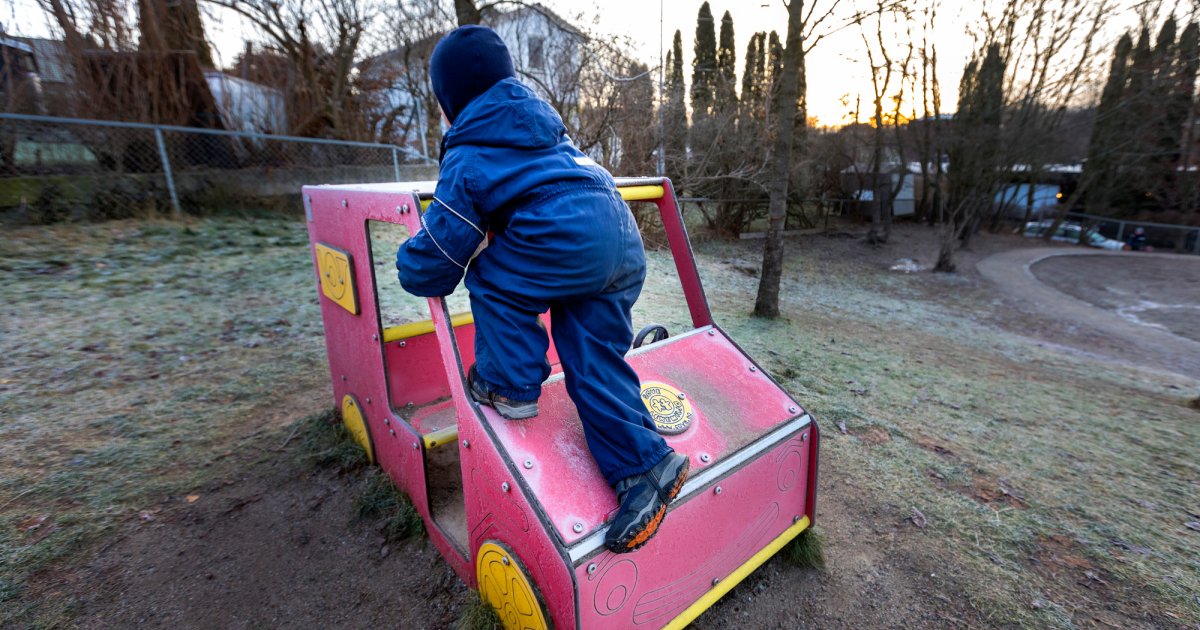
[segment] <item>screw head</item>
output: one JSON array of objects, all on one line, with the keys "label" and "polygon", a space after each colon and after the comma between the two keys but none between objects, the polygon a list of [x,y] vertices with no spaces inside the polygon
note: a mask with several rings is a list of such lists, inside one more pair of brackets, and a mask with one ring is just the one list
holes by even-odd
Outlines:
[{"label": "screw head", "polygon": [[800,436],[800,439],[802,442],[807,441],[808,437],[808,435],[809,434],[805,433]]},{"label": "screw head", "polygon": [[757,371],[757,367],[755,366],[750,366],[749,369],[750,372],[755,372]]},{"label": "screw head", "polygon": [[793,518],[793,523],[795,523],[799,521],[801,517],[802,516],[796,515]]},{"label": "screw head", "polygon": [[709,454],[705,453],[704,453],[700,455],[700,460],[705,463],[709,462],[711,458]]},{"label": "screw head", "polygon": [[710,336],[715,336],[715,330],[709,330],[707,334]]},{"label": "screw head", "polygon": [[407,346],[406,341],[400,341],[398,345],[402,348]]},{"label": "screw head", "polygon": [[720,495],[723,491],[721,486],[716,486],[714,489],[714,494],[716,495]]},{"label": "screw head", "polygon": [[510,561],[508,557],[504,556],[501,560],[503,565],[509,565]]},{"label": "screw head", "polygon": [[389,425],[390,423],[390,419],[386,417],[385,417],[383,421],[385,425]]},{"label": "screw head", "polygon": [[402,204],[400,208],[401,213],[406,213],[410,210],[408,204]]},{"label": "screw head", "polygon": [[594,574],[597,569],[597,564],[595,563],[590,563],[587,568],[587,572],[590,576],[590,574]]},{"label": "screw head", "polygon": [[378,334],[372,334],[372,338],[374,341],[378,341]]},{"label": "screw head", "polygon": [[680,392],[678,393],[678,397],[681,401],[682,400],[686,399],[686,394],[682,392]]},{"label": "screw head", "polygon": [[584,527],[582,523],[576,522],[572,527],[573,531],[576,533],[580,533],[583,531]]},{"label": "screw head", "polygon": [[533,468],[533,464],[532,460],[526,459],[523,463],[524,468],[529,469]]},{"label": "screw head", "polygon": [[501,486],[502,491],[506,493],[510,491],[511,487],[509,483],[507,482],[503,482]]},{"label": "screw head", "polygon": [[791,413],[797,413],[799,409],[795,406],[789,406],[788,411]]},{"label": "screw head", "polygon": [[470,448],[470,441],[465,439],[461,441],[464,448]]},{"label": "screw head", "polygon": [[713,585],[711,586],[716,586],[719,582],[719,578],[713,578],[711,584]]},{"label": "screw head", "polygon": [[407,408],[412,408],[414,405],[414,403],[412,402],[408,402],[406,405]]},{"label": "screw head", "polygon": [[342,207],[344,208],[348,207],[348,200],[344,199],[342,199],[341,202]]},{"label": "screw head", "polygon": [[394,429],[389,429],[389,433],[391,436],[395,436],[395,432]]},{"label": "screw head", "polygon": [[371,404],[371,399],[372,398],[368,397],[364,399],[367,404]]},{"label": "screw head", "polygon": [[344,383],[347,379],[348,378],[344,375],[343,376],[342,374],[341,379]]}]

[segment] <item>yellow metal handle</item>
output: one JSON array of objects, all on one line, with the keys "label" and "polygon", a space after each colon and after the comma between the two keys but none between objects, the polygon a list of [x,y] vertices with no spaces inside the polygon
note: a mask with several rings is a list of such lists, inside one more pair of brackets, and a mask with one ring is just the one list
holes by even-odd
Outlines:
[{"label": "yellow metal handle", "polygon": [[663,185],[639,185],[635,186],[621,187],[618,189],[622,197],[626,201],[651,201],[661,199],[665,193]]},{"label": "yellow metal handle", "polygon": [[[432,319],[388,327],[383,330],[383,343],[389,343],[435,332],[435,327]],[[469,312],[455,314],[451,316],[451,323],[453,327],[457,327],[473,323],[473,314]]]},{"label": "yellow metal handle", "polygon": [[[634,186],[619,187],[618,190],[624,201],[654,201],[662,198],[665,193],[663,185],[638,185]],[[423,199],[421,203],[422,210],[427,210],[433,199]]]}]

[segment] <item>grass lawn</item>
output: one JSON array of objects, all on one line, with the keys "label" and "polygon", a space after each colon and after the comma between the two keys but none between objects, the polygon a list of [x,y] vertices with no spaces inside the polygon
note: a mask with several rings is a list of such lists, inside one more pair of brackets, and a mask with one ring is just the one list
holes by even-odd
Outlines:
[{"label": "grass lawn", "polygon": [[[816,236],[790,241],[780,321],[750,318],[760,243],[698,243],[701,273],[717,321],[817,416],[823,431],[820,505],[871,506],[871,519],[855,507],[846,522],[819,519],[831,556],[877,542],[845,533],[902,530],[918,554],[940,567],[949,597],[962,599],[980,623],[1062,627],[1098,624],[1193,627],[1200,622],[1200,533],[1187,526],[1200,520],[1200,414],[1186,405],[1199,394],[1197,381],[1071,350],[1012,324],[1038,319],[1009,316],[1005,301],[969,275],[896,274],[864,257],[862,244]],[[0,626],[62,624],[75,616],[79,589],[69,576],[124,528],[204,497],[200,489],[224,472],[275,456],[297,419],[332,405],[314,274],[304,224],[293,218],[258,216],[197,219],[185,223],[136,221],[7,229],[0,246],[0,354]],[[635,328],[654,321],[682,331],[688,322],[667,252],[653,251],[646,289],[635,313]],[[383,296],[388,323],[416,317],[419,311],[396,290]],[[389,243],[380,243],[377,273],[391,275]]]}]

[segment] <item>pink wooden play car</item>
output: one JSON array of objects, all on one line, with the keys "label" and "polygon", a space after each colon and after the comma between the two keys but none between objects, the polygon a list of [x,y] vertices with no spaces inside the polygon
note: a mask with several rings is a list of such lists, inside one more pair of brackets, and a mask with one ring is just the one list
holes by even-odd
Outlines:
[{"label": "pink wooden play car", "polygon": [[[380,314],[378,287],[397,284],[392,260],[373,262],[367,221],[401,224],[416,234],[423,203],[432,196],[433,182],[304,187],[304,200],[318,283],[334,395],[345,425],[369,455],[411,499],[424,520],[429,537],[464,582],[478,589],[497,611],[506,628],[679,628],[690,622],[813,522],[819,434],[813,419],[713,322],[671,183],[662,178],[616,180],[626,201],[657,203],[694,328],[686,332],[633,349],[627,357],[642,379],[642,397],[669,444],[691,458],[692,473],[655,538],[637,552],[616,556],[602,546],[606,522],[617,506],[615,496],[594,466],[558,366],[545,385],[538,417],[522,421],[503,420],[490,408],[474,404],[465,392],[464,373],[474,360],[474,325],[470,313],[451,315],[444,299],[428,299],[431,320],[385,327]],[[551,345],[549,361],[558,363]]]}]

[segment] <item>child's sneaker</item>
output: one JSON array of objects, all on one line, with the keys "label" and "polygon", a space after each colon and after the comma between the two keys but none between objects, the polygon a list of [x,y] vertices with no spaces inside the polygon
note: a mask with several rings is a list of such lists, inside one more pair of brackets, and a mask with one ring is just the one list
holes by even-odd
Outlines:
[{"label": "child's sneaker", "polygon": [[535,417],[538,413],[537,401],[515,401],[489,391],[486,385],[478,375],[473,364],[468,373],[467,380],[471,397],[478,403],[491,406],[503,417],[509,419],[525,419]]},{"label": "child's sneaker", "polygon": [[618,482],[615,487],[619,503],[618,511],[606,535],[606,547],[614,553],[628,553],[641,547],[655,534],[665,516],[668,505],[680,491],[688,475],[690,462],[686,456],[671,452],[650,470],[644,473],[628,477]]}]

